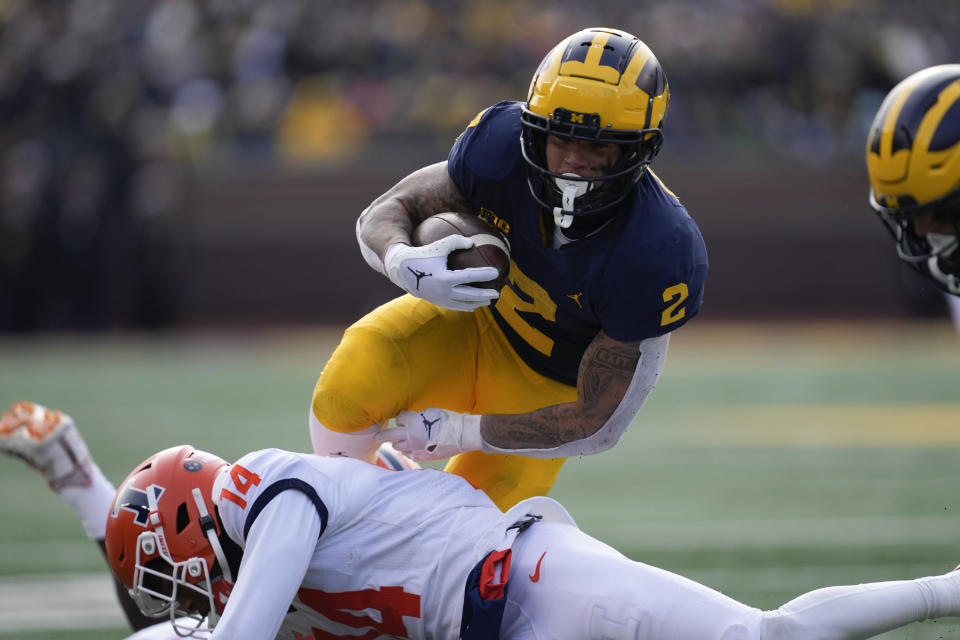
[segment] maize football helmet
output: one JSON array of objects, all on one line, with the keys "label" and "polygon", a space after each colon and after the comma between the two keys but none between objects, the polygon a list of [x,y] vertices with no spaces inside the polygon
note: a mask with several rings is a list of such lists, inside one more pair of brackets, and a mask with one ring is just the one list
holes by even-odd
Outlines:
[{"label": "maize football helmet", "polygon": [[[233,582],[231,569],[219,537],[222,532],[211,493],[218,475],[230,467],[227,462],[218,457],[187,446],[178,446],[159,452],[138,465],[120,485],[108,516],[105,543],[108,561],[115,575],[127,589],[144,615],[151,617],[169,616],[178,635],[202,637],[212,629],[222,611]],[[224,535],[224,543],[232,544]]]},{"label": "maize football helmet", "polygon": [[[623,31],[605,28],[589,28],[569,36],[548,53],[534,74],[522,112],[522,153],[532,172],[528,184],[533,195],[541,205],[552,211],[558,227],[568,227],[577,216],[585,216],[608,210],[626,198],[648,165],[658,153],[662,142],[662,125],[669,103],[669,89],[666,77],[652,51],[638,38]],[[617,144],[621,149],[620,158],[609,173],[598,178],[551,172],[547,166],[545,149],[547,135],[590,142]]]},{"label": "maize football helmet", "polygon": [[960,64],[948,64],[927,68],[911,75],[896,85],[886,97],[873,120],[867,140],[866,159],[870,182],[870,204],[895,239],[899,257],[950,294],[960,295],[960,119]]}]

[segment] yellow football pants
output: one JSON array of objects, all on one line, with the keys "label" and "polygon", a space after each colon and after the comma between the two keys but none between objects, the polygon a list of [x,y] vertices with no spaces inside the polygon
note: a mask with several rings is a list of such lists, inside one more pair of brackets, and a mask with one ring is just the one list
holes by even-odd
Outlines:
[{"label": "yellow football pants", "polygon": [[[576,388],[542,376],[531,369],[514,352],[486,308],[470,313],[448,310],[406,294],[374,310],[349,327],[318,379],[312,401],[313,414],[326,428],[343,433],[359,431],[394,417],[402,410],[416,411],[432,407],[477,414],[498,413],[526,413],[542,407],[576,400]],[[488,494],[502,510],[527,497],[548,493],[565,459],[545,459],[484,453],[475,451],[453,457],[444,470],[460,475]]]}]

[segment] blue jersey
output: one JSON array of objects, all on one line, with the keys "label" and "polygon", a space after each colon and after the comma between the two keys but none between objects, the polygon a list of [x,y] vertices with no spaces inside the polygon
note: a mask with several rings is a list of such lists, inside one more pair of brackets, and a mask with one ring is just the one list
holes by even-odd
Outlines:
[{"label": "blue jersey", "polygon": [[617,341],[637,341],[673,331],[699,312],[708,265],[704,243],[698,228],[679,201],[648,169],[611,223],[584,240],[555,249],[545,235],[538,204],[528,189],[528,168],[521,154],[521,105],[517,102],[501,102],[483,111],[458,138],[448,157],[448,174],[463,194],[484,216],[507,234],[511,245],[511,269],[509,280],[491,313],[517,353],[538,373],[574,386],[584,350],[600,331]]}]

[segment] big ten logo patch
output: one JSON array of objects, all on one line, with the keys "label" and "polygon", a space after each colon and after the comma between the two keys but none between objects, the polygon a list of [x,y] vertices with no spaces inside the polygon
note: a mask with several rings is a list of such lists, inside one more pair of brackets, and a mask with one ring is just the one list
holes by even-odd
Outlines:
[{"label": "big ten logo patch", "polygon": [[505,235],[509,237],[510,227],[509,223],[499,217],[491,210],[481,207],[480,210],[479,216],[500,230]]}]

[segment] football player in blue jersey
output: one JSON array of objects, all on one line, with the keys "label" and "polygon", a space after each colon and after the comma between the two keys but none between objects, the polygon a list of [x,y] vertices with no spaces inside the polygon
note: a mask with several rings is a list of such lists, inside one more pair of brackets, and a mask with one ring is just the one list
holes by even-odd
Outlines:
[{"label": "football player in blue jersey", "polygon": [[894,237],[899,257],[946,292],[960,329],[960,217],[960,64],[946,64],[926,68],[911,75],[895,86],[886,97],[874,118],[867,139],[866,159],[870,182],[870,204]]},{"label": "football player in blue jersey", "polygon": [[[374,201],[358,218],[357,237],[366,262],[408,293],[370,312],[349,328],[319,377],[312,400],[310,431],[315,453],[371,458],[378,442],[390,441],[417,460],[452,458],[446,468],[483,488],[502,509],[523,498],[548,492],[566,456],[598,453],[615,445],[643,404],[663,368],[670,334],[699,312],[708,265],[702,234],[681,203],[648,167],[663,143],[662,127],[670,96],[667,79],[654,53],[635,36],[617,29],[589,28],[569,36],[549,52],[535,72],[525,101],[502,101],[482,111],[457,138],[447,160],[415,171]],[[425,218],[447,210],[475,214],[491,222],[507,236],[512,249],[509,280],[501,291],[468,286],[494,278],[494,268],[447,270],[447,254],[473,245],[470,239],[454,235],[424,246],[412,246],[411,231]]]}]

